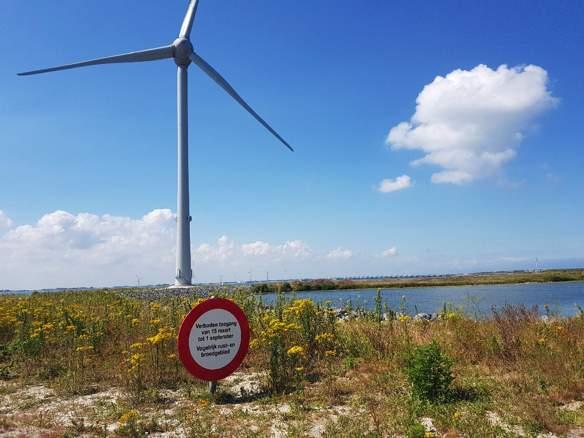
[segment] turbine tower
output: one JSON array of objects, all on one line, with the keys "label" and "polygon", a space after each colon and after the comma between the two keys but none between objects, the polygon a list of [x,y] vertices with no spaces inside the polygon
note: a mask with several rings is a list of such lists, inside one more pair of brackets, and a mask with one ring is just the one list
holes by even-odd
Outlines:
[{"label": "turbine tower", "polygon": [[188,67],[192,63],[198,67],[234,99],[262,125],[292,152],[292,147],[263,119],[253,110],[235,90],[218,72],[194,51],[190,38],[199,0],[189,0],[188,7],[180,29],[179,36],[170,45],[65,65],[20,73],[17,75],[24,76],[33,75],[102,64],[110,64],[153,61],[172,58],[177,66],[177,177],[178,181],[177,194],[177,245],[175,286],[191,286],[192,278],[190,240],[189,183],[188,160],[188,93],[187,88],[188,78],[187,73]]}]

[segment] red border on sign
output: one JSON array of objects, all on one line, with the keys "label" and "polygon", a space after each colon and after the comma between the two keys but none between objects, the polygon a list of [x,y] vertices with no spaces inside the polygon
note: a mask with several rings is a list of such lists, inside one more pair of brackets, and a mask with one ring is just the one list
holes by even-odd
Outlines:
[{"label": "red border on sign", "polygon": [[[246,317],[242,310],[232,301],[221,298],[211,298],[199,304],[188,313],[184,319],[179,330],[178,339],[178,349],[179,357],[185,367],[191,374],[200,379],[208,381],[214,381],[222,379],[233,373],[240,365],[248,352],[250,335],[248,322]],[[189,338],[192,328],[197,320],[205,313],[214,309],[222,309],[231,313],[237,320],[239,324],[241,332],[241,342],[238,350],[232,361],[222,368],[212,370],[204,368],[195,361],[190,353],[189,344]]]}]

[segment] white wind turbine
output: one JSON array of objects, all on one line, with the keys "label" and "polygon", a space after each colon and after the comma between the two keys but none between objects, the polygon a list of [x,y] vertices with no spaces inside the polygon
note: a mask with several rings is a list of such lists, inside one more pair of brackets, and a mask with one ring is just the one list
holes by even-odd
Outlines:
[{"label": "white wind turbine", "polygon": [[189,0],[189,4],[178,36],[171,45],[149,49],[50,68],[19,73],[19,77],[102,64],[108,64],[151,61],[173,58],[177,66],[177,112],[178,152],[177,225],[177,239],[176,272],[175,286],[190,286],[192,279],[190,241],[189,187],[188,162],[188,125],[187,70],[191,62],[197,66],[232,97],[262,125],[289,149],[294,150],[272,127],[255,112],[220,74],[194,51],[190,38],[192,28],[199,0]]}]

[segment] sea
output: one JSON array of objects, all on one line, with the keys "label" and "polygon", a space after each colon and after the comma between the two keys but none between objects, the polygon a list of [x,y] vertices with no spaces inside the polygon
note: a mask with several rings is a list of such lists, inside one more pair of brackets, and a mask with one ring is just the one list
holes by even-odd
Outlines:
[{"label": "sea", "polygon": [[[477,318],[489,317],[494,309],[500,309],[506,305],[523,306],[530,308],[537,306],[538,312],[543,315],[572,316],[580,314],[579,306],[584,312],[584,281],[572,282],[532,283],[493,285],[395,288],[382,288],[381,293],[383,306],[394,311],[404,311],[412,316],[418,313],[434,313],[442,311],[445,307],[453,306],[464,311],[467,315]],[[370,289],[359,289],[297,292],[293,295],[288,293],[286,297],[308,298],[321,303],[325,303],[334,308],[342,308],[348,306],[355,308],[359,307],[371,310],[375,308],[376,288]],[[265,304],[270,304],[276,299],[276,294],[266,294],[261,296]]]}]

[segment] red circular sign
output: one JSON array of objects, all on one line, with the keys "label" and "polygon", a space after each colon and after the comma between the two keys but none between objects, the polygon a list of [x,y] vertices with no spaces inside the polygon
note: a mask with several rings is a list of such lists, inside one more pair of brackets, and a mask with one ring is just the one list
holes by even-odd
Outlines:
[{"label": "red circular sign", "polygon": [[223,379],[235,371],[242,362],[248,352],[250,335],[248,321],[242,310],[232,301],[221,298],[211,298],[198,305],[187,314],[181,325],[178,336],[178,351],[180,359],[187,370],[196,377],[203,380],[212,381]]}]

